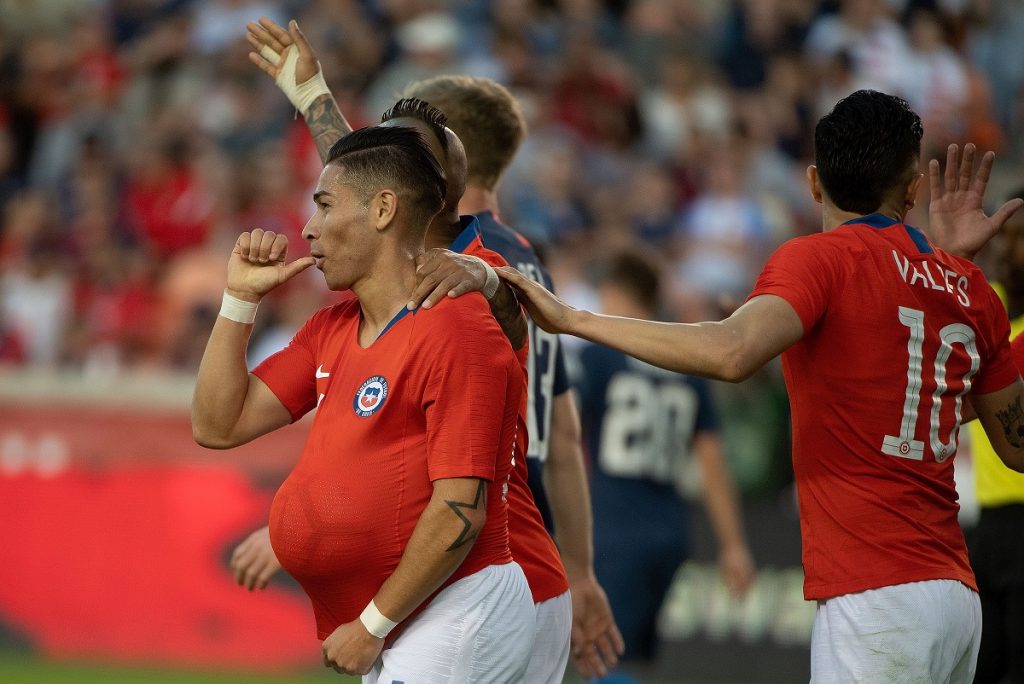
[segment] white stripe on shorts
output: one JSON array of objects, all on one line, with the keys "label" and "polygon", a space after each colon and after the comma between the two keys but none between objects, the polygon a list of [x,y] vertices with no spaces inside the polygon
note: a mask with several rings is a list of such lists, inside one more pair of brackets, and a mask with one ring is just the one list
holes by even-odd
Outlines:
[{"label": "white stripe on shorts", "polygon": [[450,585],[437,594],[427,607],[409,622],[390,647],[384,650],[371,672],[363,677],[363,684],[469,684],[477,682],[491,684],[516,683],[522,681],[531,653],[535,628],[535,608],[527,581],[520,565],[513,563],[489,566]]},{"label": "white stripe on shorts", "polygon": [[566,592],[548,600],[536,604],[536,628],[533,647],[525,676],[522,680],[523,684],[561,684],[569,660],[572,617],[572,608],[570,592]]},{"label": "white stripe on shorts", "polygon": [[818,603],[812,632],[811,653],[811,683],[816,684],[859,682],[903,682],[949,684],[969,684],[973,680],[981,638],[981,609],[978,594],[957,580],[929,580],[885,587],[831,598]]}]

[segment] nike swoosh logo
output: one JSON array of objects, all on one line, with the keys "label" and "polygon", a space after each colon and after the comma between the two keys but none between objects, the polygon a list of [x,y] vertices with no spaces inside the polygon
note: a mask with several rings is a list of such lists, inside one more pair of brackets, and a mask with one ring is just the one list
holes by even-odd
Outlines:
[{"label": "nike swoosh logo", "polygon": [[316,371],[315,374],[316,379],[326,378],[330,376],[330,373],[324,373],[322,369],[322,363]]}]

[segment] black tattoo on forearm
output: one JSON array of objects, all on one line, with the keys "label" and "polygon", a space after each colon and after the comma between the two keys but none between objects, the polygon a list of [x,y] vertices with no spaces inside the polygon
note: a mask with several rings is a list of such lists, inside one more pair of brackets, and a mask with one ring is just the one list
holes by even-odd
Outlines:
[{"label": "black tattoo on forearm", "polygon": [[315,141],[321,161],[326,163],[330,149],[340,138],[351,132],[351,128],[341,112],[332,95],[325,94],[318,97],[307,110],[305,117],[308,128]]},{"label": "black tattoo on forearm", "polygon": [[500,285],[490,304],[492,315],[499,324],[503,332],[508,339],[513,349],[518,351],[526,342],[528,331],[526,318],[512,288],[503,281]]},{"label": "black tattoo on forearm", "polygon": [[1002,425],[1006,439],[1013,446],[1017,448],[1021,447],[1024,442],[1024,409],[1022,409],[1020,396],[1018,396],[1003,409],[996,412],[996,415]]},{"label": "black tattoo on forearm", "polygon": [[476,510],[482,507],[486,510],[487,483],[480,479],[474,500],[472,504],[447,500],[445,502],[463,523],[464,526],[458,537],[445,551],[451,551],[455,550],[474,540],[478,534],[479,530],[473,531],[473,525],[463,512],[462,509]]}]

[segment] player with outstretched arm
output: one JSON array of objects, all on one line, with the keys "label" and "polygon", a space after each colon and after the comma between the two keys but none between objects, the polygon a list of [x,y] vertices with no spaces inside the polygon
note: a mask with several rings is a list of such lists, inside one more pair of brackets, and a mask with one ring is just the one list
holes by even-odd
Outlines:
[{"label": "player with outstretched arm", "polygon": [[[810,649],[813,681],[972,681],[981,632],[980,604],[957,514],[952,461],[965,398],[970,400],[1002,461],[1015,470],[1024,472],[1024,388],[1010,355],[1008,320],[1002,305],[977,266],[933,246],[921,231],[905,223],[923,177],[918,168],[922,128],[920,119],[900,97],[860,90],[843,99],[815,127],[815,164],[806,172],[811,193],[822,206],[822,233],[789,240],[770,258],[746,303],[724,321],[693,324],[667,323],[603,316],[573,309],[519,273],[505,268],[502,275],[518,288],[537,325],[604,344],[669,370],[738,382],[781,352],[793,417],[793,460],[799,499],[806,598],[818,602]],[[959,148],[950,146],[944,176],[937,161],[929,163],[931,229],[939,234],[992,235],[1022,203],[1010,201],[988,218],[981,207],[994,156],[988,152],[974,173],[974,145],[967,145],[958,164]]]}]

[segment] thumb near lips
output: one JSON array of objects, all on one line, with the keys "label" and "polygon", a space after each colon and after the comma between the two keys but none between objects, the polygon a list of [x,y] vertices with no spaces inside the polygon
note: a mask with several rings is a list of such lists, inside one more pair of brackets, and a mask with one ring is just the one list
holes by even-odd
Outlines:
[{"label": "thumb near lips", "polygon": [[308,256],[297,259],[284,267],[284,276],[285,280],[290,279],[316,263],[314,258],[312,256]]}]

